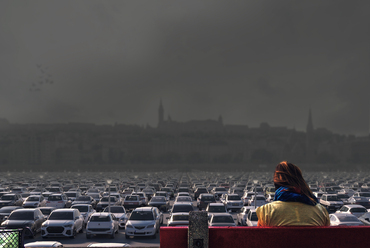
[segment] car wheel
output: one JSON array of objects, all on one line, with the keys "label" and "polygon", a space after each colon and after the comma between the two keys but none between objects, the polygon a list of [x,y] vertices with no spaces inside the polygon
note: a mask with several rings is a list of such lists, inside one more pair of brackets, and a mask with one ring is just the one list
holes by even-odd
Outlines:
[{"label": "car wheel", "polygon": [[79,232],[79,233],[83,233],[84,229],[84,225],[82,224],[81,228]]},{"label": "car wheel", "polygon": [[128,239],[130,239],[129,235],[125,234],[125,238]]}]

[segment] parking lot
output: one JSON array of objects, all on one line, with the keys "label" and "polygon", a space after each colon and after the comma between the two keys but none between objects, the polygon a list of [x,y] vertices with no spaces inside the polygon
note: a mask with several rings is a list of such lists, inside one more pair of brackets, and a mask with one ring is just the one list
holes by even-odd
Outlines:
[{"label": "parking lot", "polygon": [[[15,228],[11,213],[34,210],[37,220],[29,221],[21,227],[26,227],[29,231],[24,243],[39,241],[58,241],[67,247],[85,247],[92,243],[126,243],[133,247],[146,246],[159,246],[160,227],[170,225],[187,225],[187,216],[189,211],[207,211],[209,215],[209,226],[257,226],[257,221],[254,208],[273,201],[274,187],[271,173],[261,172],[215,172],[193,171],[188,173],[174,171],[170,172],[158,172],[136,173],[132,172],[100,173],[67,173],[5,173],[1,181],[1,207],[2,227]],[[368,213],[370,194],[368,187],[370,179],[367,173],[311,172],[303,174],[311,189],[332,215],[337,211],[352,215],[357,222],[350,225],[370,225],[365,219]],[[94,214],[98,219],[109,215],[113,226],[112,233],[108,227],[105,234],[101,234],[101,229],[94,227]],[[73,212],[76,216],[70,222],[62,224],[54,220],[57,213]],[[332,225],[346,225],[331,215]],[[38,214],[50,207],[49,213],[42,212],[43,216]],[[6,208],[15,208],[6,214]],[[150,215],[149,219],[144,218],[144,213]],[[89,203],[83,203],[84,199],[88,199]],[[85,214],[85,206],[90,206]],[[97,225],[104,225],[102,221]],[[76,210],[67,210],[72,207]],[[17,198],[10,201],[13,196]]]}]

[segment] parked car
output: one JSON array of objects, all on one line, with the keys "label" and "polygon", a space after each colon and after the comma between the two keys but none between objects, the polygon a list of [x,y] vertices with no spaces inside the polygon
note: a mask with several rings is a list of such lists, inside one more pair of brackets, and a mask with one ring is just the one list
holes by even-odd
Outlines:
[{"label": "parked car", "polygon": [[6,206],[22,206],[23,202],[23,199],[20,194],[16,193],[9,193],[1,196],[0,204],[0,208]]},{"label": "parked car", "polygon": [[77,197],[72,203],[72,205],[81,204],[87,204],[91,205],[95,210],[97,203],[96,201],[92,196],[88,195],[84,195]]},{"label": "parked car", "polygon": [[170,201],[167,201],[165,196],[153,196],[149,202],[148,205],[150,206],[157,207],[160,211],[164,212],[168,211],[170,207],[169,202]]},{"label": "parked car", "polygon": [[0,224],[9,216],[11,212],[17,209],[21,209],[23,207],[17,206],[5,206],[0,209]]},{"label": "parked car", "polygon": [[324,206],[329,212],[334,211],[334,212],[343,206],[343,202],[340,200],[338,198],[337,194],[323,194],[319,202],[320,202],[320,204]]},{"label": "parked car", "polygon": [[52,194],[48,196],[48,201],[47,199],[46,205],[47,207],[64,208],[68,208],[71,206],[71,202],[65,194],[61,193],[56,193],[58,194]]},{"label": "parked car", "polygon": [[110,205],[110,206],[119,205],[121,204],[117,198],[113,196],[108,197],[108,196],[106,197],[102,197],[98,203],[96,207],[96,211],[98,212],[103,210],[106,207]]},{"label": "parked car", "polygon": [[42,228],[41,232],[42,238],[53,237],[67,237],[74,238],[78,232],[83,232],[84,222],[84,218],[80,213],[78,209],[55,209],[49,216],[47,220],[42,224]]},{"label": "parked car", "polygon": [[255,209],[251,209],[248,214],[247,217],[246,222],[248,227],[249,226],[257,226],[258,221],[258,217],[257,216],[256,211]]},{"label": "parked car", "polygon": [[117,219],[119,227],[120,228],[124,228],[126,224],[128,217],[128,216],[124,207],[122,206],[111,206],[110,209],[107,207],[102,211],[105,212],[109,212],[109,211],[114,214],[114,215]]},{"label": "parked car", "polygon": [[205,194],[209,193],[208,189],[205,187],[198,187],[194,192],[194,199],[197,200],[200,195],[201,194]]},{"label": "parked car", "polygon": [[246,226],[247,225],[247,221],[248,213],[251,211],[249,210],[253,210],[256,208],[253,206],[245,206],[238,212],[237,217],[237,223],[243,226]]},{"label": "parked car", "polygon": [[248,206],[261,206],[268,203],[265,197],[266,196],[260,195],[253,195],[249,201],[248,202]]},{"label": "parked car", "polygon": [[225,194],[225,199],[223,203],[226,206],[227,210],[236,211],[236,210],[240,210],[243,206],[244,205],[242,199],[241,201],[241,197],[237,194],[227,194],[226,196]]},{"label": "parked car", "polygon": [[11,213],[7,219],[1,225],[1,227],[8,229],[25,228],[26,230],[25,235],[34,238],[35,235],[41,231],[41,226],[45,219],[43,215],[39,209],[35,208],[36,209],[17,209],[11,212]]},{"label": "parked car", "polygon": [[363,226],[364,224],[355,216],[351,214],[347,213],[335,213],[329,215],[330,221],[330,225],[333,226]]},{"label": "parked car", "polygon": [[182,212],[180,213],[174,213],[170,216],[172,217],[167,217],[167,219],[169,219],[167,223],[167,226],[188,226],[189,224],[189,213],[186,213]]},{"label": "parked car", "polygon": [[84,225],[86,226],[87,223],[90,216],[96,212],[90,204],[74,204],[69,208],[78,209],[81,215],[83,216],[84,220]]},{"label": "parked car", "polygon": [[123,207],[124,205],[125,209],[129,209],[136,208],[141,206],[141,203],[140,196],[136,195],[126,195],[123,202]]},{"label": "parked car", "polygon": [[126,224],[125,233],[126,239],[128,239],[132,236],[149,236],[156,239],[156,234],[159,230],[160,226],[163,222],[163,216],[161,212],[155,207],[139,207],[133,210]]},{"label": "parked car", "polygon": [[235,222],[232,215],[229,213],[213,213],[209,219],[208,224],[210,226],[236,226]]},{"label": "parked car", "polygon": [[42,195],[32,195],[28,197],[27,197],[25,201],[23,202],[22,206],[25,208],[33,208],[42,207],[46,206],[46,201]]},{"label": "parked car", "polygon": [[367,210],[368,209],[370,208],[370,201],[365,197],[355,196],[353,196],[349,198],[348,201],[351,204],[355,204],[364,206]]},{"label": "parked car", "polygon": [[366,208],[364,206],[355,204],[350,204],[352,205],[343,205],[340,209],[335,212],[338,213],[349,213],[355,215],[357,218],[361,216],[365,213],[368,212]]},{"label": "parked car", "polygon": [[111,239],[115,238],[115,234],[118,233],[119,228],[118,223],[118,219],[112,213],[108,212],[99,212],[101,213],[96,213],[92,214],[87,224],[86,229],[86,238],[89,239],[93,236],[96,235],[109,235]]},{"label": "parked car", "polygon": [[358,218],[364,225],[369,226],[370,224],[370,212],[366,212],[368,213],[365,213],[359,217]]},{"label": "parked car", "polygon": [[214,204],[216,201],[215,196],[212,194],[207,194],[203,193],[205,194],[200,194],[200,195],[197,201],[197,208],[198,206],[199,210],[201,210],[206,208],[208,204],[213,202]]},{"label": "parked car", "polygon": [[39,248],[54,247],[63,247],[63,244],[57,241],[37,241],[35,242],[31,242],[24,244],[24,247],[26,248],[35,247]]}]

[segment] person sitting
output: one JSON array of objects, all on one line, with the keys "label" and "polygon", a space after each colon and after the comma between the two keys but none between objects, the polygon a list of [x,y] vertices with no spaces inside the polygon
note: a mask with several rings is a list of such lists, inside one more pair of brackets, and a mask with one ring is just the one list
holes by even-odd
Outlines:
[{"label": "person sitting", "polygon": [[294,164],[283,161],[276,166],[274,176],[275,194],[274,201],[265,205],[258,207],[256,211],[258,219],[258,226],[330,226],[330,221],[328,212],[318,201],[308,186],[303,177],[300,168]]}]

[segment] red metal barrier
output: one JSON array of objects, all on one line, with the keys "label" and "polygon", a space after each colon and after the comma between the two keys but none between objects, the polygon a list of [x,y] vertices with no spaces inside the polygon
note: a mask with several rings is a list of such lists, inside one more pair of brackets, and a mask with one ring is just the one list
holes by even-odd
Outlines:
[{"label": "red metal barrier", "polygon": [[[304,248],[319,247],[370,247],[370,227],[363,227],[209,227],[209,248],[239,247],[257,248],[264,247]],[[187,227],[161,227],[160,236],[160,248],[187,248],[188,236],[188,231]]]}]

